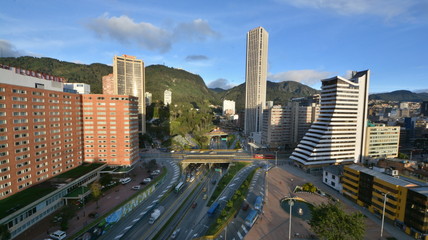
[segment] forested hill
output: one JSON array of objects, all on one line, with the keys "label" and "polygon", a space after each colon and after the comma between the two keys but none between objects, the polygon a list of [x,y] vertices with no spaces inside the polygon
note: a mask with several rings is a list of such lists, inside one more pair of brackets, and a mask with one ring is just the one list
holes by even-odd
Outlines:
[{"label": "forested hill", "polygon": [[[303,84],[293,81],[285,81],[277,83],[275,82],[267,81],[266,101],[273,101],[275,105],[285,105],[286,102],[293,97],[303,97],[310,96],[320,92],[312,88]],[[222,100],[226,99],[229,100],[234,100],[237,111],[244,109],[245,103],[245,83],[242,84],[228,90],[217,93],[218,98]]]},{"label": "forested hill", "polygon": [[409,102],[415,102],[428,101],[428,93],[416,93],[406,90],[398,90],[396,91],[386,93],[370,94],[369,98],[373,100],[396,101]]}]

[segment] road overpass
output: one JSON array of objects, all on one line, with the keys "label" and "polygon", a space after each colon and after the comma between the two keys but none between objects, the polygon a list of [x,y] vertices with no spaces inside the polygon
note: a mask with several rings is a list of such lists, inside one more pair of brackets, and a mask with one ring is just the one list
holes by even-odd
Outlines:
[{"label": "road overpass", "polygon": [[218,163],[230,163],[236,158],[235,154],[184,154],[183,156],[182,154],[183,160],[182,159],[180,163],[182,165],[183,169],[187,167],[188,165],[192,163],[196,163],[209,164],[210,168],[213,164]]}]

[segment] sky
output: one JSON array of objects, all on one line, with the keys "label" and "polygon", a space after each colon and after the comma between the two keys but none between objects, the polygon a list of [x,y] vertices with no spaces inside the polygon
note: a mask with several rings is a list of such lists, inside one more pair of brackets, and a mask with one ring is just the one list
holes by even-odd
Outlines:
[{"label": "sky", "polygon": [[335,76],[349,77],[351,71],[371,70],[370,93],[387,92],[397,90],[428,91],[428,0],[234,0],[218,0],[214,1],[116,0],[2,0],[0,11],[0,57],[30,56],[55,58],[64,61],[87,64],[96,63],[112,64],[114,55],[131,55],[143,60],[146,66],[159,64],[182,69],[200,75],[209,87],[227,89],[245,82],[246,34],[249,30],[261,26],[269,33],[268,80],[278,82],[291,80],[300,82],[316,89],[320,88],[320,80]]}]

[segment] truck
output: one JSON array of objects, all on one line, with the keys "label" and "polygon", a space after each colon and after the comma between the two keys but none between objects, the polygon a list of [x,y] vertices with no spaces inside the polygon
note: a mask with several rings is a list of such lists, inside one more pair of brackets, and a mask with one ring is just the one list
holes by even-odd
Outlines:
[{"label": "truck", "polygon": [[159,207],[153,211],[149,220],[149,224],[153,224],[160,216],[164,211],[164,207],[162,206]]}]

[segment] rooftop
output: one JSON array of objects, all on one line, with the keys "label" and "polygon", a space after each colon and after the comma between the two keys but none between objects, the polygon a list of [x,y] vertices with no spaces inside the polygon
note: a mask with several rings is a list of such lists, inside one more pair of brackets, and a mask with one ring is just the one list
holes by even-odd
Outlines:
[{"label": "rooftop", "polygon": [[90,172],[103,165],[96,163],[94,164],[84,164],[41,183],[24,190],[9,197],[0,201],[0,219],[1,219],[38,200],[44,197],[53,192],[62,186]]},{"label": "rooftop", "polygon": [[362,166],[353,164],[353,165],[346,166],[357,171],[363,172],[370,175],[389,183],[400,186],[405,187],[412,187],[419,186],[415,184],[404,180],[387,175],[383,173],[379,172],[363,167]]},{"label": "rooftop", "polygon": [[418,187],[414,188],[411,188],[411,190],[416,192],[420,193],[420,194],[428,197],[428,187]]}]

